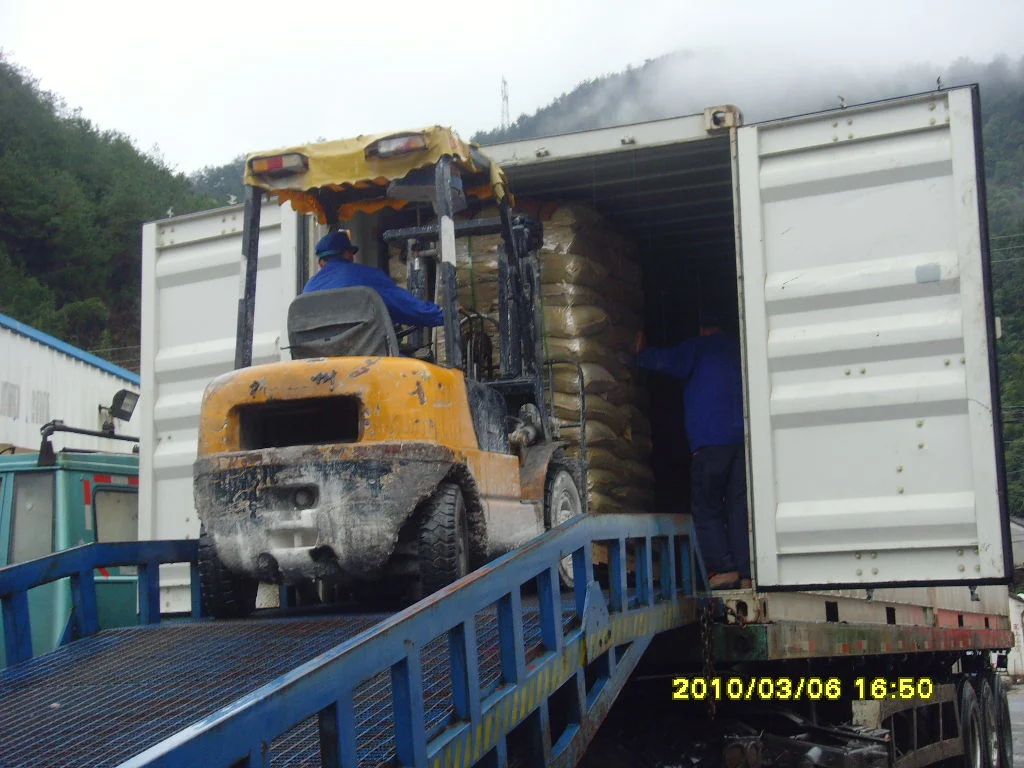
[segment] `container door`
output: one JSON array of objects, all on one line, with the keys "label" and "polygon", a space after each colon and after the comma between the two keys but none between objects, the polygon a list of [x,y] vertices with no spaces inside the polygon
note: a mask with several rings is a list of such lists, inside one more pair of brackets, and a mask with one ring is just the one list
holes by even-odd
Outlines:
[{"label": "container door", "polygon": [[767,588],[993,583],[1007,580],[1011,567],[1000,432],[976,87],[960,89],[741,128],[737,137],[753,527],[757,582]]},{"label": "container door", "polygon": [[[205,387],[214,378],[233,369],[238,305],[244,270],[242,255],[243,206],[234,206],[168,219],[143,226],[142,304],[140,498],[139,539],[194,539],[200,532],[193,500],[192,465],[196,457],[200,404]],[[302,219],[289,207],[271,202],[262,206],[253,353],[253,365],[288,359],[286,325],[288,305],[298,292],[300,271],[299,256]],[[189,569],[187,565],[161,566],[161,603],[165,612],[182,612],[190,610]]]}]

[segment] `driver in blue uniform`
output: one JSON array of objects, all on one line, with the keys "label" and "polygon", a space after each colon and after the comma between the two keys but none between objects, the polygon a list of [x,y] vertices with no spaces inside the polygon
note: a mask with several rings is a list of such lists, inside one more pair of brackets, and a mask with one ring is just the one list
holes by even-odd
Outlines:
[{"label": "driver in blue uniform", "polygon": [[359,249],[351,241],[349,233],[345,230],[337,230],[327,234],[317,243],[316,252],[320,269],[305,285],[303,293],[349,287],[364,286],[372,288],[381,296],[393,322],[411,326],[430,327],[442,326],[444,322],[443,312],[437,305],[420,299],[394,283],[392,279],[380,269],[354,262],[353,258]]}]

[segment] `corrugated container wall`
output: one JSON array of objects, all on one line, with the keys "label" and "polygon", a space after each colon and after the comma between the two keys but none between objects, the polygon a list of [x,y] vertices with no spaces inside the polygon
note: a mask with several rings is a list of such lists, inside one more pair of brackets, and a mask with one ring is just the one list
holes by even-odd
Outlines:
[{"label": "corrugated container wall", "polygon": [[[13,447],[19,452],[38,452],[41,439],[40,428],[56,418],[71,426],[99,431],[104,421],[99,408],[109,406],[115,393],[121,389],[140,392],[139,376],[74,347],[4,315],[0,315],[0,451]],[[55,450],[70,448],[129,453],[132,448],[130,443],[67,433],[59,433],[51,439]],[[115,419],[115,431],[124,434],[138,434],[138,416],[130,423]]]}]

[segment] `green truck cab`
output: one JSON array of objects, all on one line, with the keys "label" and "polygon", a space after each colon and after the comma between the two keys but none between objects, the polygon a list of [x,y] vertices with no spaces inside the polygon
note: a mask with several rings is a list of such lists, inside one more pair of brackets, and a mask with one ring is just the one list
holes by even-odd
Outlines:
[{"label": "green truck cab", "polygon": [[[62,451],[56,455],[53,466],[38,466],[38,454],[0,455],[0,568],[33,559],[58,551],[93,542],[135,541],[138,537],[138,456],[133,454],[89,453]],[[35,657],[55,648],[70,637],[71,597],[69,579],[34,588],[29,595],[33,647]],[[95,572],[100,625],[103,629],[137,623],[137,595],[135,567],[113,567]],[[0,667],[7,666],[2,641],[4,631],[0,625]]]}]

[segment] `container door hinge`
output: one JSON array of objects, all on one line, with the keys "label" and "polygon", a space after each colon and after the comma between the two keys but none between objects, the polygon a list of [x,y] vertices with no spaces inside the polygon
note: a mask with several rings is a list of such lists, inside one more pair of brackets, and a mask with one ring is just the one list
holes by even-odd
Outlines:
[{"label": "container door hinge", "polygon": [[739,108],[733,105],[720,105],[704,108],[704,128],[707,133],[714,134],[725,132],[731,129],[740,127],[743,123],[742,113]]}]

